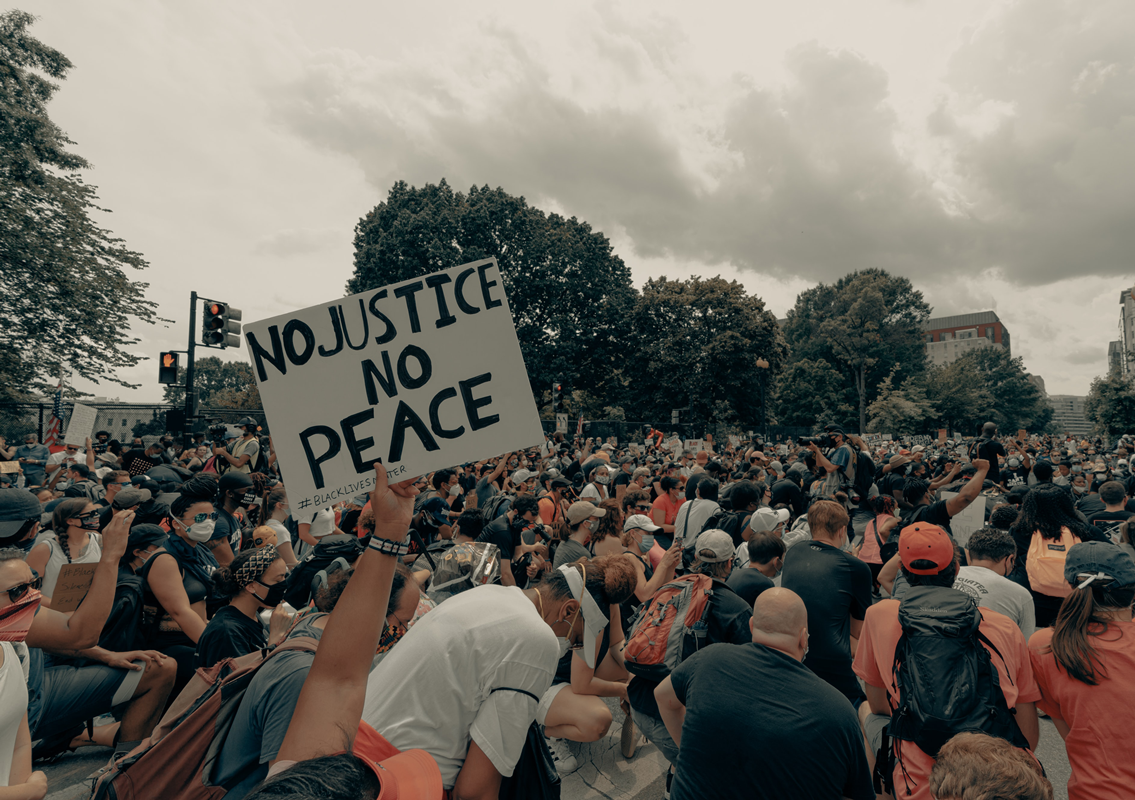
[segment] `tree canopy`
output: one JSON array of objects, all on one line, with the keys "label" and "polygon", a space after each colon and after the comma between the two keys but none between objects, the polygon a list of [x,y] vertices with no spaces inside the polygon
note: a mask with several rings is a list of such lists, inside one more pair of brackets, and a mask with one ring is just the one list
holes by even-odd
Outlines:
[{"label": "tree canopy", "polygon": [[[198,394],[198,402],[201,407],[256,409],[261,407],[260,395],[254,379],[251,365],[246,362],[224,362],[214,355],[196,359],[194,381]],[[178,385],[167,385],[164,394],[165,401],[181,406],[185,400],[184,386]]]},{"label": "tree canopy", "polygon": [[1115,436],[1135,432],[1135,384],[1130,377],[1113,372],[1105,377],[1097,377],[1093,382],[1085,402],[1085,416],[1092,422],[1095,432],[1102,435]]},{"label": "tree canopy", "polygon": [[483,258],[495,257],[507,286],[509,301],[534,397],[540,406],[550,403],[550,386],[555,379],[565,381],[571,389],[600,392],[610,377],[608,366],[623,338],[630,333],[626,321],[635,299],[629,268],[615,255],[608,239],[584,222],[541,211],[499,188],[472,187],[467,194],[453,191],[444,180],[417,188],[400,181],[393,186],[387,198],[363,217],[355,228],[355,270],[345,289],[355,294]]},{"label": "tree canopy", "polygon": [[0,264],[0,302],[4,309],[4,325],[0,326],[0,399],[21,399],[26,388],[46,390],[64,365],[82,378],[132,386],[116,377],[117,370],[137,364],[142,358],[125,350],[140,341],[129,336],[132,321],[155,322],[157,305],[145,298],[147,284],[133,280],[130,273],[148,267],[144,259],[92,219],[91,214],[107,211],[99,206],[95,189],[77,173],[91,165],[68,149],[73,143],[48,115],[46,106],[73,64],[61,53],[27,34],[35,17],[19,10],[0,13]]}]

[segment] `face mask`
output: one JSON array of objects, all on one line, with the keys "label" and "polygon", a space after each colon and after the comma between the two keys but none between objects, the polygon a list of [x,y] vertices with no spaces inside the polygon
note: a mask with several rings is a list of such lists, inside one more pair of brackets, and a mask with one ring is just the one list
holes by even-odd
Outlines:
[{"label": "face mask", "polygon": [[42,599],[40,591],[30,588],[25,595],[16,602],[0,610],[0,641],[15,642],[23,642],[29,632],[33,619]]},{"label": "face mask", "polygon": [[595,478],[595,482],[602,485],[607,485],[610,479],[608,475],[600,475]]},{"label": "face mask", "polygon": [[264,605],[270,608],[274,608],[283,601],[286,590],[286,580],[266,587],[267,590],[264,597],[254,594],[253,596]]},{"label": "face mask", "polygon": [[1010,458],[1007,463],[1010,469],[1016,469],[1020,465],[1020,461],[1015,458]]},{"label": "face mask", "polygon": [[392,628],[388,623],[384,623],[380,640],[376,653],[384,653],[390,650],[400,639],[404,637],[407,631],[400,626],[396,628]]},{"label": "face mask", "polygon": [[1077,473],[1075,474],[1081,473],[1082,469],[1079,465],[1074,465],[1071,469],[1072,473]]},{"label": "face mask", "polygon": [[94,515],[90,519],[82,520],[80,527],[84,530],[91,531],[99,531],[99,519],[98,515]]},{"label": "face mask", "polygon": [[1082,494],[1087,491],[1087,487],[1073,485],[1073,491],[1078,494]]},{"label": "face mask", "polygon": [[248,492],[243,494],[241,498],[240,503],[247,506],[255,503],[257,498],[256,494],[253,492]]},{"label": "face mask", "polygon": [[199,523],[195,523],[187,527],[181,525],[185,529],[187,538],[194,542],[206,542],[211,538],[215,527],[215,520],[211,519],[207,519]]},{"label": "face mask", "polygon": [[571,645],[570,640],[565,637],[557,637],[557,641],[559,649],[559,653],[558,658],[562,658],[569,652]]},{"label": "face mask", "polygon": [[655,538],[654,533],[645,533],[642,538],[641,542],[639,543],[639,547],[642,553],[645,554],[650,551],[654,544]]}]

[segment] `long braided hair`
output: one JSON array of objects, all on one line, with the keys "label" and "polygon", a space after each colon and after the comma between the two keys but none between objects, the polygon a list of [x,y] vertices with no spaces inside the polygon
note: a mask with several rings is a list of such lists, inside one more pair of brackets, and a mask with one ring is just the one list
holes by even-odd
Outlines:
[{"label": "long braided hair", "polygon": [[79,516],[90,501],[84,498],[71,498],[62,501],[54,509],[52,519],[52,528],[68,563],[72,560],[69,550],[68,520]]}]

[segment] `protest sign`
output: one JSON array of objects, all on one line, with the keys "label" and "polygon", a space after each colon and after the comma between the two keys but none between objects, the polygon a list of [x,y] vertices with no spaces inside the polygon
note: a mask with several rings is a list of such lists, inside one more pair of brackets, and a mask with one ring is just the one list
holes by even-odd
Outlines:
[{"label": "protest sign", "polygon": [[20,470],[20,465],[18,461],[5,461],[0,463],[0,474],[18,473]]},{"label": "protest sign", "polygon": [[61,566],[52,597],[52,609],[61,612],[69,612],[77,609],[89,590],[98,563],[80,564],[71,563]]},{"label": "protest sign", "polygon": [[938,445],[944,445],[947,440],[947,429],[938,429]]},{"label": "protest sign", "polygon": [[373,487],[373,462],[381,459],[391,481],[402,481],[445,467],[537,445],[544,437],[496,259],[488,259],[245,325],[246,343],[294,514],[300,518]]},{"label": "protest sign", "polygon": [[72,445],[85,446],[86,440],[92,435],[94,428],[98,411],[92,407],[77,403],[73,407],[64,437],[64,443]]},{"label": "protest sign", "polygon": [[[968,543],[971,535],[980,528],[984,527],[986,503],[984,495],[979,495],[977,499],[967,507],[959,514],[950,519],[950,527],[955,541],[964,548]],[[958,495],[956,492],[942,492],[941,496],[943,500],[948,500]]]},{"label": "protest sign", "polygon": [[682,443],[681,438],[677,436],[673,436],[664,442],[664,447],[676,453],[681,451]]},{"label": "protest sign", "polygon": [[1017,440],[1023,442],[1027,437],[1027,429],[1018,429],[1017,436]]},{"label": "protest sign", "polygon": [[740,446],[741,441],[740,436],[734,435],[729,435],[728,439],[730,446],[735,449]]},{"label": "protest sign", "polygon": [[688,450],[693,451],[695,454],[704,448],[703,440],[699,439],[689,439],[685,441],[685,449]]}]

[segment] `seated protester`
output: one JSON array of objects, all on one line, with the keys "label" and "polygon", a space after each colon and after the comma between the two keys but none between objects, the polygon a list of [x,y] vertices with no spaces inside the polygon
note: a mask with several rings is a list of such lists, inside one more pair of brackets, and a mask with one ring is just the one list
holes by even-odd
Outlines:
[{"label": "seated protester", "polygon": [[538,499],[540,521],[545,525],[554,528],[564,518],[569,504],[568,498],[570,494],[569,490],[572,485],[571,481],[558,475],[546,481],[548,489],[547,493]]},{"label": "seated protester", "polygon": [[589,472],[586,483],[579,495],[581,500],[589,501],[596,505],[608,498],[608,486],[610,482],[610,474],[608,466],[604,463],[598,462]]},{"label": "seated protester", "polygon": [[[365,549],[365,543],[357,536],[351,533],[338,532],[332,527],[329,534],[320,537],[317,544],[302,558],[296,568],[292,570],[288,577],[284,597],[285,602],[297,609],[304,609],[312,599],[312,583],[318,573],[340,557],[350,564],[353,564]],[[368,507],[360,517],[360,525],[368,524],[373,526],[374,520],[373,514]]]},{"label": "seated protester", "polygon": [[553,569],[583,559],[589,558],[591,554],[588,546],[591,541],[593,532],[598,529],[600,522],[607,514],[607,510],[587,501],[582,500],[574,503],[569,507],[565,520],[557,532],[558,544],[554,552]]},{"label": "seated protester", "polygon": [[[359,580],[343,582],[344,588],[330,616],[321,616],[325,630],[314,629],[303,635],[320,638],[315,658],[301,651],[283,652],[272,661],[303,657],[281,680],[297,693],[284,720],[286,728],[282,743],[270,761],[270,777],[249,796],[255,798],[321,798],[325,800],[371,800],[380,796],[419,800],[441,800],[442,788],[437,764],[422,751],[400,753],[360,718],[372,659],[383,632],[382,622],[395,571],[397,549],[406,538],[413,509],[414,489],[409,481],[389,488],[382,469],[370,502],[379,520],[370,549],[358,562]],[[247,795],[247,780],[226,795],[236,800]],[[253,683],[274,664],[268,664],[253,678]],[[227,747],[219,761],[232,756]],[[250,700],[247,693],[241,708]]]},{"label": "seated protester", "polygon": [[[680,506],[685,502],[684,498],[680,498],[679,490],[680,484],[676,477],[670,474],[662,477],[657,485],[660,492],[652,504],[651,518],[654,523],[662,528],[662,532],[657,535],[660,547],[664,550],[669,548],[672,544],[674,539],[674,525]],[[668,467],[673,472],[674,466]]]},{"label": "seated protester", "polygon": [[[565,572],[582,577],[578,568],[551,571],[538,586],[523,591],[516,586],[480,586],[445,601],[415,624],[395,649],[370,673],[363,718],[399,749],[422,747],[440,764],[443,785],[456,797],[497,797],[501,777],[512,774],[534,719],[548,713],[537,698],[543,697],[552,684],[561,648],[556,637],[570,646],[582,646],[588,624],[595,630],[594,616],[584,616],[580,589]],[[607,560],[586,563],[586,590],[592,603],[602,606],[607,598]],[[421,720],[445,720],[444,725],[423,725]],[[611,576],[625,574],[621,564]]]},{"label": "seated protester", "polygon": [[935,800],[968,800],[972,798],[1012,798],[1016,800],[1053,800],[1053,790],[1038,761],[1033,757],[1014,747],[1006,740],[980,733],[958,733],[942,747],[929,778],[930,793]]},{"label": "seated protester", "polygon": [[124,453],[121,458],[122,468],[132,476],[138,476],[147,473],[150,469],[163,463],[161,456],[162,448],[160,442],[155,442],[147,446],[141,444]]},{"label": "seated protester", "polygon": [[[25,623],[5,620],[0,629],[0,797],[18,797],[40,799],[46,795],[48,786],[45,772],[32,770],[32,745],[27,715],[28,692],[20,661],[13,642],[20,644],[26,636]],[[0,615],[25,601],[30,590],[23,576],[0,571]],[[16,616],[25,618],[34,614],[34,599],[26,606],[30,611]]]},{"label": "seated protester", "polygon": [[178,671],[176,691],[180,691],[193,675],[195,646],[206,627],[206,602],[211,596],[213,571],[218,567],[206,545],[212,536],[215,519],[213,501],[216,491],[216,481],[210,476],[202,474],[183,484],[179,496],[171,505],[166,525],[170,532],[166,545],[143,564],[138,573],[143,583],[143,625],[149,637],[145,645],[176,659]]},{"label": "seated protester", "polygon": [[694,557],[693,548],[698,536],[707,521],[715,512],[719,512],[721,508],[717,501],[719,486],[717,481],[703,474],[691,475],[687,482],[686,493],[686,501],[678,511],[674,522],[675,538],[683,540],[684,552],[683,558],[687,564],[692,563]]},{"label": "seated protester", "polygon": [[[87,721],[118,707],[122,723],[95,729],[95,743],[114,747],[116,753],[128,752],[150,733],[159,720],[174,679],[175,664],[154,651],[111,652],[95,645],[113,603],[118,563],[125,549],[132,514],[126,511],[106,529],[103,552],[85,600],[76,611],[66,614],[39,607],[38,577],[34,579],[18,548],[0,549],[0,605],[23,607],[2,620],[4,640],[25,642],[18,652],[27,676],[27,717],[30,740],[39,742],[36,753],[49,754],[91,743],[85,736],[72,739]],[[82,659],[78,664],[57,662],[61,654]],[[12,524],[0,522],[0,536]],[[0,510],[8,504],[0,499]]]},{"label": "seated protester", "polygon": [[1019,505],[1014,505],[1005,503],[994,508],[990,514],[989,521],[989,526],[1000,530],[1009,531],[1019,515]]},{"label": "seated protester", "polygon": [[[375,667],[405,635],[414,624],[419,621],[424,614],[436,608],[436,604],[423,594],[420,581],[420,574],[414,572],[400,561],[396,567],[391,589],[386,620],[373,663]],[[343,580],[349,579],[353,569],[346,574]]]},{"label": "seated protester", "polygon": [[760,508],[764,499],[764,486],[747,480],[742,480],[729,485],[730,490],[728,500],[722,500],[722,505],[730,510],[722,515],[716,527],[729,533],[734,540],[736,546],[740,546],[744,541],[744,533],[752,514]]},{"label": "seated protester", "polygon": [[1129,797],[1135,778],[1135,764],[1130,757],[1128,717],[1116,710],[1131,708],[1135,700],[1135,688],[1129,679],[1135,663],[1135,625],[1132,621],[1132,605],[1135,600],[1135,561],[1111,542],[1086,542],[1074,545],[1068,552],[1063,569],[1071,591],[1063,602],[1054,627],[1038,630],[1028,642],[1032,663],[1041,695],[1038,707],[1051,717],[1066,746],[1072,774],[1067,787],[1069,800],[1116,800]]},{"label": "seated protester", "polygon": [[848,513],[842,504],[828,500],[816,500],[806,514],[812,538],[790,549],[784,559],[781,586],[798,594],[807,608],[810,648],[804,662],[813,672],[839,690],[857,707],[863,701],[863,694],[852,670],[853,640],[858,638],[866,611],[871,607],[873,583],[869,566],[841,548],[847,541]]},{"label": "seated protester", "polygon": [[998,611],[1013,620],[1021,630],[1027,641],[1035,630],[1035,612],[1031,596],[1027,590],[1007,577],[1013,570],[1017,554],[1015,542],[1009,532],[987,527],[974,532],[967,543],[965,550],[967,566],[961,567],[953,588],[963,591],[970,595],[979,606]]},{"label": "seated protester", "polygon": [[1074,509],[1071,496],[1061,487],[1048,483],[1038,485],[1028,492],[1022,503],[1020,515],[1010,531],[1016,543],[1017,551],[1016,563],[1009,577],[1029,589],[1033,598],[1037,628],[1049,627],[1054,622],[1063,600],[1071,591],[1067,583],[1060,580],[1066,553],[1074,544],[1085,541],[1107,541],[1106,537],[1093,526],[1083,521]]},{"label": "seated protester", "polygon": [[524,563],[523,557],[531,552],[542,557],[548,552],[546,546],[540,543],[528,544],[524,543],[520,533],[528,526],[536,523],[539,508],[537,500],[530,495],[519,495],[506,513],[486,524],[477,539],[478,542],[488,542],[496,545],[500,555],[500,579],[503,586],[514,586],[527,581],[527,567],[531,565],[531,559]]},{"label": "seated protester", "polygon": [[271,528],[275,534],[276,540],[274,544],[290,570],[298,563],[292,545],[291,532],[285,523],[290,517],[290,509],[288,502],[286,490],[281,484],[270,491],[264,503],[263,514],[264,519],[261,525]]},{"label": "seated protester", "polygon": [[86,498],[68,498],[56,506],[52,514],[52,532],[44,532],[37,538],[37,542],[26,558],[28,564],[43,580],[42,593],[47,605],[52,597],[62,566],[69,563],[88,564],[100,562],[102,551],[101,537],[98,532],[99,518],[98,506]]},{"label": "seated protester", "polygon": [[[859,710],[868,746],[869,758],[880,752],[884,744],[884,733],[892,713],[900,707],[901,697],[895,674],[896,649],[903,634],[899,610],[906,604],[921,616],[928,616],[929,609],[918,604],[922,602],[935,603],[937,586],[951,591],[958,571],[958,561],[948,534],[938,526],[917,523],[902,530],[899,542],[903,574],[912,588],[902,601],[890,599],[881,601],[867,610],[854,662],[855,673],[865,682],[867,701]],[[992,690],[1000,692],[1029,748],[1035,748],[1039,738],[1039,724],[1034,704],[1040,697],[1029,660],[1024,638],[1016,624],[1005,616],[988,608],[978,608],[981,644],[990,654],[990,661],[997,671],[998,683]],[[895,761],[893,773],[894,795],[915,800],[931,800],[929,777],[935,759],[912,742],[891,737],[890,745]],[[941,624],[957,627],[951,618]]]},{"label": "seated protester", "polygon": [[979,459],[971,462],[976,470],[974,475],[961,489],[957,495],[950,499],[933,502],[929,483],[915,479],[908,480],[903,495],[912,508],[904,510],[902,517],[902,527],[904,528],[916,522],[923,522],[940,527],[951,535],[950,519],[963,511],[980,495],[989,466],[988,462]]},{"label": "seated protester", "polygon": [[92,470],[85,464],[72,464],[68,468],[70,484],[64,492],[64,497],[83,498],[97,504],[102,499],[102,487],[92,479]]},{"label": "seated protester", "polygon": [[216,519],[211,539],[205,544],[220,567],[227,565],[233,560],[235,553],[241,550],[242,527],[245,519],[243,509],[247,494],[253,491],[253,480],[246,472],[230,471],[223,474],[217,484],[219,493],[216,499]]},{"label": "seated protester", "polygon": [[748,543],[756,534],[769,533],[781,540],[787,522],[790,517],[790,512],[786,509],[775,510],[767,507],[757,509],[749,518],[747,524],[741,533],[741,543],[735,548],[735,567],[740,568],[748,567],[750,561]]},{"label": "seated protester", "polygon": [[746,550],[746,566],[736,566],[726,583],[748,604],[755,602],[758,596],[775,585],[773,581],[780,573],[783,567],[786,549],[780,536],[772,532],[754,533],[743,546]]},{"label": "seated protester", "polygon": [[652,523],[649,517],[642,514],[630,515],[624,524],[622,534],[617,537],[609,536],[595,542],[593,546],[595,556],[622,555],[627,558],[636,571],[636,586],[633,594],[621,605],[620,613],[625,635],[629,630],[629,623],[642,605],[652,597],[658,589],[674,578],[681,551],[673,548],[665,553],[658,570],[654,570],[645,555],[655,547],[654,535],[661,529]]},{"label": "seated protester", "polygon": [[[578,769],[578,762],[563,740],[594,743],[605,736],[612,722],[612,714],[601,697],[615,697],[620,699],[625,716],[622,729],[622,748],[633,755],[636,738],[626,699],[628,673],[622,661],[621,652],[625,636],[620,617],[619,606],[633,595],[637,576],[629,560],[619,554],[562,566],[557,569],[567,580],[573,596],[581,600],[585,628],[582,649],[565,653],[560,657],[553,684],[541,698],[536,719],[545,727],[545,735],[553,760],[561,777]],[[588,582],[589,567],[591,572],[598,572],[600,580]]]},{"label": "seated protester", "polygon": [[[412,522],[412,526],[419,534],[427,546],[441,540],[449,540],[453,536],[448,503],[440,497],[431,497],[418,507]],[[411,541],[411,554],[417,550],[416,542]]]},{"label": "seated protester", "polygon": [[[751,643],[735,645],[713,644],[690,655],[654,692],[669,734],[680,747],[670,797],[674,800],[694,798],[845,798],[871,800],[875,795],[856,713],[841,694],[801,664],[809,645],[808,614],[801,599],[788,589],[772,588],[757,599],[751,620]],[[753,696],[753,686],[761,686],[759,699]]]},{"label": "seated protester", "polygon": [[[101,498],[95,503],[102,509],[108,508],[120,490],[131,487],[129,472],[121,470],[114,470],[106,474],[101,481],[103,489]],[[100,516],[100,528],[104,524]]]},{"label": "seated protester", "polygon": [[[725,583],[732,571],[733,557],[732,539],[722,531],[711,530],[700,534],[695,545],[698,558],[693,567],[694,572],[710,576],[713,580],[713,593],[710,597],[706,614],[707,628],[701,647],[720,642],[743,644],[751,641],[750,621],[752,616],[751,608]],[[626,689],[634,723],[647,739],[656,745],[672,766],[677,763],[678,750],[663,721],[654,694],[659,682],[636,676]]]},{"label": "seated protester", "polygon": [[875,590],[879,589],[878,576],[884,565],[881,548],[889,541],[891,535],[897,536],[902,523],[897,515],[897,504],[893,496],[884,493],[877,496],[870,501],[875,517],[867,525],[858,557],[868,565],[871,571]]},{"label": "seated protester", "polygon": [[[228,604],[220,608],[209,622],[198,640],[194,658],[195,669],[207,669],[225,658],[235,658],[258,649],[276,646],[291,625],[291,617],[282,604],[286,583],[287,567],[274,546],[267,546],[243,551],[226,567],[219,567],[212,575],[215,597],[228,599]],[[265,630],[259,615],[260,609],[273,608],[269,632]]]},{"label": "seated protester", "polygon": [[1088,522],[1096,527],[1114,544],[1120,544],[1119,530],[1120,525],[1130,519],[1135,513],[1126,510],[1127,500],[1126,488],[1119,480],[1112,480],[1101,484],[1099,491],[1099,497],[1104,505],[1104,510],[1087,515]]}]

